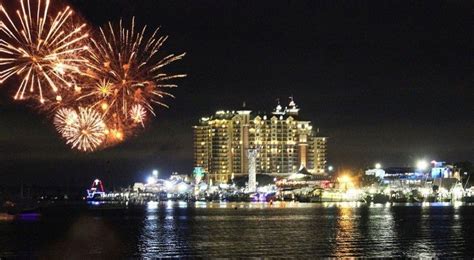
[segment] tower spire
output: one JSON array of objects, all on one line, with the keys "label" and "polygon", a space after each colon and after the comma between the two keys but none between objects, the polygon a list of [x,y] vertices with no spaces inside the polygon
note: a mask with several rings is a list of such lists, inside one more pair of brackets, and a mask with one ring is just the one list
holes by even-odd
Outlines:
[{"label": "tower spire", "polygon": [[277,115],[281,115],[284,114],[284,110],[283,112],[282,107],[280,104],[280,99],[278,98],[275,100],[277,101],[277,105],[273,113],[273,114]]},{"label": "tower spire", "polygon": [[299,109],[294,101],[293,96],[292,94],[289,98],[290,100],[289,106],[286,110],[286,111],[288,115],[292,115],[294,116],[298,115]]},{"label": "tower spire", "polygon": [[289,98],[290,100],[289,107],[292,108],[296,108],[296,105],[293,98],[293,96],[292,94]]}]

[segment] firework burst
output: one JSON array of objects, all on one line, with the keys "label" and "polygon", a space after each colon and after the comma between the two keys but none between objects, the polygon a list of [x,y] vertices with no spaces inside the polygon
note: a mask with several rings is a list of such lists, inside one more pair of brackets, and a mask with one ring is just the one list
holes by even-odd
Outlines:
[{"label": "firework burst", "polygon": [[19,8],[14,12],[10,12],[0,3],[0,84],[11,78],[17,78],[19,82],[14,98],[19,100],[33,98],[40,100],[39,110],[53,116],[53,123],[60,135],[72,149],[89,152],[121,142],[139,126],[145,127],[145,122],[150,114],[155,115],[154,106],[167,106],[164,102],[164,97],[174,97],[164,89],[178,86],[169,82],[186,74],[167,73],[163,70],[167,65],[183,58],[186,53],[178,54],[161,55],[161,48],[167,40],[167,36],[158,36],[158,29],[148,34],[145,27],[136,31],[134,17],[129,26],[122,26],[122,19],[116,28],[109,22],[107,26],[100,28],[96,38],[90,37],[85,31],[86,24],[80,24],[74,21],[73,11],[68,6],[57,12],[51,11],[50,0],[17,0]]},{"label": "firework burst", "polygon": [[133,105],[130,111],[130,116],[133,122],[137,124],[142,124],[140,125],[144,126],[144,121],[146,117],[146,111],[143,107],[143,106],[139,104],[134,104],[136,105]]},{"label": "firework burst", "polygon": [[[102,114],[89,107],[85,108],[79,106],[78,113],[73,110],[59,110],[55,118],[58,130],[66,140],[66,143],[71,145],[71,147],[85,152],[93,151],[100,147],[104,142],[109,132],[102,118]],[[74,115],[75,112],[78,118]],[[64,111],[62,114],[59,112]]]},{"label": "firework burst", "polygon": [[86,52],[87,47],[81,43],[89,35],[82,32],[86,24],[76,25],[72,20],[73,12],[68,6],[54,15],[50,15],[50,0],[41,1],[19,0],[21,8],[10,16],[4,6],[0,4],[0,31],[4,35],[0,40],[0,83],[15,75],[19,77],[21,81],[14,97],[16,99],[22,99],[33,96],[37,97],[43,103],[48,100],[62,101],[61,90],[73,87],[70,76],[76,73],[80,73],[80,67],[87,61],[79,55]]},{"label": "firework burst", "polygon": [[76,131],[73,127],[77,125],[79,121],[79,117],[77,113],[74,109],[68,108],[60,108],[56,113],[54,117],[54,121],[53,122],[58,132],[64,137],[70,136],[70,132]]},{"label": "firework burst", "polygon": [[159,51],[167,39],[167,36],[157,37],[158,29],[153,32],[149,38],[145,37],[146,26],[136,32],[134,18],[133,17],[130,27],[124,27],[121,20],[116,31],[110,22],[106,27],[101,28],[98,39],[91,39],[87,64],[88,68],[87,75],[96,83],[84,85],[84,93],[77,101],[85,101],[95,107],[99,107],[103,110],[107,123],[118,129],[128,130],[134,127],[139,123],[143,125],[143,121],[147,112],[154,114],[153,104],[167,107],[163,101],[165,96],[173,96],[163,89],[177,86],[168,82],[173,79],[185,77],[185,74],[167,74],[162,70],[165,66],[175,61],[182,59],[185,53],[177,55],[173,54],[160,58]]}]

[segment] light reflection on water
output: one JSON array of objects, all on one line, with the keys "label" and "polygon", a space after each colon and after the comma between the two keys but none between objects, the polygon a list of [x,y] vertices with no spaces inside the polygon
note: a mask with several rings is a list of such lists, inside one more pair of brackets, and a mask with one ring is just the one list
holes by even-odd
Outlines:
[{"label": "light reflection on water", "polygon": [[177,251],[182,252],[181,247],[183,242],[180,238],[177,223],[178,220],[186,220],[186,216],[175,216],[174,211],[180,208],[185,208],[188,206],[182,202],[175,203],[171,201],[167,201],[165,207],[154,206],[158,202],[147,203],[147,214],[141,224],[142,228],[139,239],[138,252],[141,257],[166,256],[168,253],[176,255]]},{"label": "light reflection on water", "polygon": [[[57,214],[45,214],[36,222],[17,220],[10,222],[0,222],[0,256],[44,256],[43,252],[48,252],[47,256],[61,256],[64,248],[72,248],[73,253],[87,258],[93,256],[110,256],[109,250],[113,250],[114,255],[144,258],[176,256],[181,257],[286,257],[290,256],[306,258],[317,256],[347,257],[352,256],[385,257],[472,257],[474,234],[474,207],[461,204],[399,204],[327,203],[315,204],[291,202],[259,203],[241,203],[235,202],[213,203],[199,202],[193,203],[167,201],[163,202],[151,202],[141,208],[95,208],[77,210],[73,215],[70,210]],[[64,241],[56,246],[49,246],[57,241]],[[76,246],[77,241],[83,244]]]},{"label": "light reflection on water", "polygon": [[[400,256],[424,257],[447,256],[451,254],[465,255],[462,236],[459,209],[462,205],[456,204],[437,203],[432,205],[421,204],[365,204],[352,202],[312,204],[292,202],[260,203],[234,203],[228,202],[214,203],[198,202],[190,204],[179,202],[166,202],[166,207],[160,214],[156,211],[148,211],[148,220],[158,213],[164,222],[157,226],[158,218],[152,218],[153,224],[145,223],[142,234],[153,234],[151,241],[149,235],[142,236],[140,240],[142,257],[179,255],[184,256],[304,256],[314,255],[343,257],[348,256],[377,256],[381,257]],[[173,209],[189,209],[186,216],[177,217]],[[446,230],[447,237],[438,237],[439,230]],[[160,237],[168,233],[172,234],[172,238]],[[153,243],[161,238],[162,243]],[[443,244],[452,246],[447,249]],[[436,209],[442,209],[441,215]],[[161,230],[159,235],[155,229]]]}]

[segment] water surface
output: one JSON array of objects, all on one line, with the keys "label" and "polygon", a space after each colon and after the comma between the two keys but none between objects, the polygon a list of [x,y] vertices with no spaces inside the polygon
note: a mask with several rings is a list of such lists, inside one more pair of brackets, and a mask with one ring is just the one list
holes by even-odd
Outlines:
[{"label": "water surface", "polygon": [[202,203],[164,202],[152,203],[142,207],[131,208],[103,205],[56,207],[43,210],[40,216],[26,215],[13,221],[0,221],[0,257],[33,257],[79,259],[97,256],[111,258],[120,256],[145,258],[158,256],[195,257],[267,256],[271,257],[352,256],[385,257],[474,257],[474,206],[459,204],[397,204],[370,205],[351,203],[326,204],[284,203],[267,204],[251,203]]}]

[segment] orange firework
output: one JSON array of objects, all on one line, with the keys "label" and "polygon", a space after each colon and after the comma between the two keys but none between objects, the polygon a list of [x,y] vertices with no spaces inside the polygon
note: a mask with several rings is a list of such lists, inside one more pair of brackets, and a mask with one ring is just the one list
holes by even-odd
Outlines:
[{"label": "orange firework", "polygon": [[162,55],[160,50],[168,36],[157,36],[158,29],[146,37],[146,26],[136,32],[134,17],[129,27],[122,26],[122,20],[116,28],[111,23],[100,29],[97,38],[91,38],[84,32],[86,24],[79,24],[73,21],[73,12],[68,6],[51,15],[50,0],[18,0],[19,9],[14,13],[9,13],[4,5],[0,4],[0,84],[13,76],[20,80],[14,99],[38,98],[40,102],[40,110],[54,113],[53,123],[60,134],[72,148],[85,152],[89,152],[121,142],[140,125],[144,127],[149,115],[154,114],[154,105],[166,106],[164,97],[174,97],[163,89],[177,87],[169,81],[178,78],[185,77],[185,74],[168,74],[163,70],[167,65],[184,57],[185,53]]},{"label": "orange firework", "polygon": [[82,94],[77,101],[89,103],[94,107],[100,107],[104,114],[106,122],[113,128],[127,131],[133,128],[138,124],[142,125],[147,112],[154,114],[153,104],[165,106],[164,96],[173,96],[163,89],[176,87],[177,85],[168,82],[173,79],[185,77],[185,74],[168,74],[162,70],[167,65],[177,60],[182,59],[185,53],[177,55],[173,54],[162,57],[159,52],[168,36],[157,37],[158,29],[153,32],[149,38],[145,36],[146,26],[136,32],[134,18],[132,18],[130,28],[124,27],[121,20],[118,29],[114,31],[114,27],[110,22],[107,27],[100,28],[99,39],[91,39],[86,73],[93,82],[83,85]]},{"label": "orange firework", "polygon": [[80,73],[80,68],[86,60],[79,55],[85,52],[87,48],[82,42],[88,35],[82,32],[86,24],[76,25],[72,20],[73,12],[68,6],[54,15],[49,14],[50,0],[41,1],[19,0],[21,8],[10,16],[4,6],[0,4],[0,30],[4,35],[0,40],[0,83],[15,75],[21,78],[21,82],[13,98],[22,99],[35,95],[43,103],[48,100],[62,101],[61,90],[70,89],[73,85],[72,75]]}]

